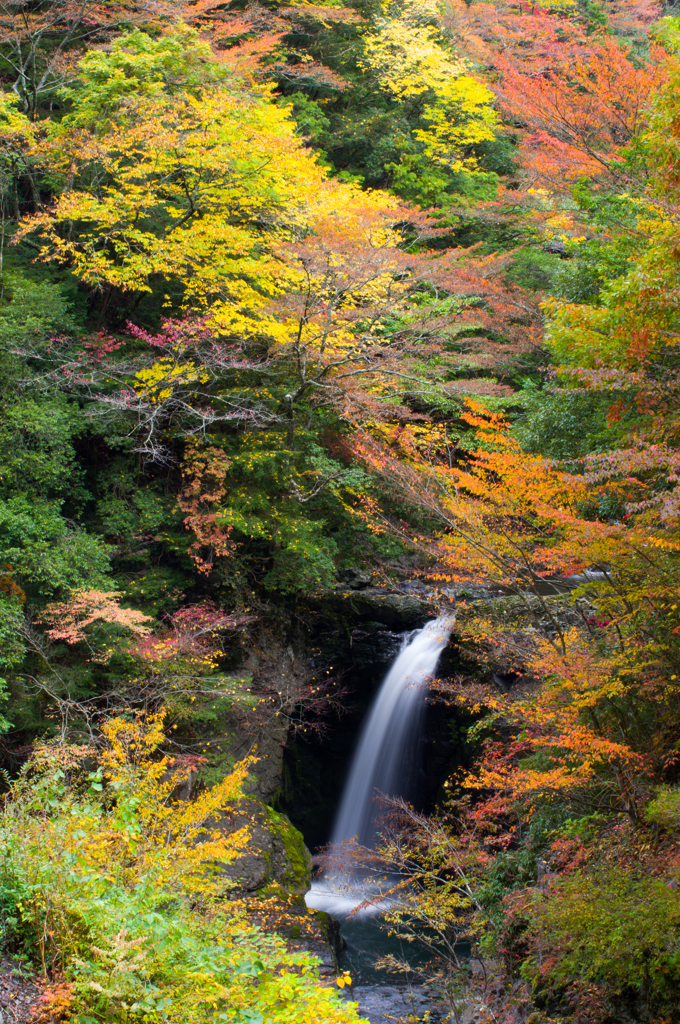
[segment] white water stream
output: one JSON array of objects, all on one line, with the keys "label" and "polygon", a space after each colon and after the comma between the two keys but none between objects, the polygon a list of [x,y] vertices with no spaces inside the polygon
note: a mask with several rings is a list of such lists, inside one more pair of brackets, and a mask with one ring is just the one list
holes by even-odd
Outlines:
[{"label": "white water stream", "polygon": [[[332,846],[357,842],[362,846],[370,848],[380,827],[381,812],[376,795],[402,796],[407,793],[417,755],[418,743],[429,679],[433,674],[453,626],[453,617],[448,615],[429,622],[424,628],[404,637],[403,646],[382,684],[363,726],[332,833]],[[357,891],[357,885],[344,878],[325,878],[315,883],[305,897],[308,907],[328,912],[336,917],[346,916],[369,895],[367,891]]]}]

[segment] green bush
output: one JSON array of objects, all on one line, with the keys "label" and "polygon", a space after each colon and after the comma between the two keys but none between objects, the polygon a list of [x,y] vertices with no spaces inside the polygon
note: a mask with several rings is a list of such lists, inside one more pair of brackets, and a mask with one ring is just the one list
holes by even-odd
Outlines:
[{"label": "green bush", "polygon": [[578,979],[604,983],[614,994],[632,990],[645,999],[652,993],[659,1007],[674,1004],[680,991],[680,902],[671,880],[619,865],[598,870],[576,871],[562,878],[545,893],[536,892],[529,909],[529,932],[540,955],[526,960],[524,974],[534,981],[566,983]]},{"label": "green bush", "polygon": [[645,808],[645,817],[648,822],[670,832],[677,832],[680,828],[680,789],[664,788],[660,789],[656,796]]}]

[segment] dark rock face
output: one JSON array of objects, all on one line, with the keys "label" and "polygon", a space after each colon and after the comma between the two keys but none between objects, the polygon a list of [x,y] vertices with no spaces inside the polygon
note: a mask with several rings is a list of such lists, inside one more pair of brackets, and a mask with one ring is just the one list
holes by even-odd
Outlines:
[{"label": "dark rock face", "polygon": [[338,589],[362,590],[371,586],[372,580],[371,574],[357,567],[350,567],[340,571],[338,575],[341,581]]},{"label": "dark rock face", "polygon": [[[287,726],[281,718],[274,718],[267,725],[266,729],[260,731],[257,736],[257,761],[253,766],[248,778],[244,784],[243,792],[264,804],[272,801],[279,789],[282,771],[283,751],[286,738]],[[229,755],[235,762],[245,758],[253,751],[253,735],[249,732],[245,731],[239,721],[232,721],[229,748]]]},{"label": "dark rock face", "polygon": [[[329,621],[337,629],[340,624],[350,631],[354,627],[366,622],[378,622],[390,629],[401,632],[423,626],[427,620],[436,616],[436,607],[427,596],[383,590],[374,587],[358,590],[349,587],[310,596],[307,601],[308,606],[318,619]],[[313,632],[319,629],[315,622]]]},{"label": "dark rock face", "polygon": [[[314,851],[328,842],[348,771],[369,707],[388,669],[411,632],[435,616],[438,610],[430,605],[430,591],[414,580],[415,593],[402,594],[372,589],[353,593],[341,592],[311,598],[317,612],[310,624],[312,657],[322,671],[330,668],[350,690],[346,715],[327,719],[325,735],[303,737],[288,745],[284,753],[284,775],[277,806],[281,807],[302,832],[309,847]],[[438,704],[427,707],[420,752],[420,767],[414,779],[412,798],[425,809],[431,807],[452,765],[464,763],[466,731],[458,725],[463,713],[459,709]],[[461,667],[458,649],[454,642],[442,654],[439,665],[440,676],[454,675]]]},{"label": "dark rock face", "polygon": [[[420,580],[408,580],[391,591],[369,586],[354,568],[345,571],[341,589],[311,595],[297,609],[298,621],[304,624],[296,642],[298,652],[305,649],[313,670],[336,677],[350,689],[344,716],[327,718],[322,736],[308,732],[287,743],[282,731],[258,743],[259,762],[255,769],[257,777],[251,795],[264,803],[271,803],[288,815],[313,850],[327,843],[352,756],[366,715],[378,687],[409,633],[441,612],[441,595],[435,605],[432,591]],[[453,766],[469,764],[468,722],[462,710],[438,703],[428,706],[424,722],[419,772],[412,797],[425,809],[435,804],[442,782]],[[477,615],[477,609],[498,615],[516,614],[517,599],[483,586],[471,584],[451,591],[448,597],[460,620]],[[296,672],[294,654],[283,639],[275,648],[262,646],[247,667],[254,677]],[[439,661],[438,674],[441,679],[478,670],[458,645],[454,635]],[[514,679],[514,666],[505,663],[504,652],[499,651],[494,671],[503,684]],[[245,747],[234,755],[247,754]]]},{"label": "dark rock face", "polygon": [[396,599],[396,612],[384,591],[364,590],[336,592],[311,598],[310,651],[313,664],[323,672],[328,671],[350,689],[347,714],[327,720],[325,735],[302,737],[286,747],[284,755],[282,785],[276,806],[283,808],[305,836],[307,844],[315,848],[329,841],[332,822],[339,803],[350,760],[367,710],[388,666],[399,652],[404,633],[422,624],[432,617],[423,602],[405,595],[388,595]]},{"label": "dark rock face", "polygon": [[336,968],[337,966],[337,957],[347,948],[347,944],[342,933],[341,925],[339,921],[323,911],[317,911],[317,915],[322,927],[326,941],[336,959]]},{"label": "dark rock face", "polygon": [[387,629],[380,623],[369,622],[352,629],[349,638],[349,647],[352,659],[357,664],[365,666],[384,665],[389,664],[398,654],[403,642],[403,633]]}]

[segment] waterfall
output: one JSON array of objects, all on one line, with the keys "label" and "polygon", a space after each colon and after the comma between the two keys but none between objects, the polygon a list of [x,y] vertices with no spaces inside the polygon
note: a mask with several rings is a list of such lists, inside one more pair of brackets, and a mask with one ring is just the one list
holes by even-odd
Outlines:
[{"label": "waterfall", "polygon": [[[339,844],[356,839],[360,845],[370,847],[380,826],[380,810],[374,798],[379,793],[389,796],[405,796],[412,778],[427,690],[427,682],[434,672],[453,625],[452,616],[448,615],[429,622],[425,627],[405,636],[402,648],[386,676],[363,725],[332,833],[332,844]],[[339,898],[323,881],[315,884],[306,898],[308,906],[334,913],[347,913],[358,901]]]},{"label": "waterfall", "polygon": [[332,843],[337,844],[356,837],[361,845],[370,846],[375,834],[377,809],[374,799],[376,792],[391,796],[406,795],[413,769],[427,689],[425,684],[434,671],[451,629],[450,618],[440,618],[429,623],[422,629],[405,637],[400,651],[384,680],[363,726],[332,833]]}]

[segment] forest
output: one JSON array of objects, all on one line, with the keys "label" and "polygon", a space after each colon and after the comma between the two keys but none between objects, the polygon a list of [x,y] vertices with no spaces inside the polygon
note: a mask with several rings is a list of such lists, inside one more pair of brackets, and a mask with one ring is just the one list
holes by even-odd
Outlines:
[{"label": "forest", "polygon": [[[372,1024],[334,952],[334,921],[304,906],[312,853],[332,864],[328,826],[294,809],[346,770],[327,753],[340,735],[351,749],[362,668],[359,639],[377,623],[397,634],[449,613],[452,635],[426,700],[450,735],[427,800],[389,799],[375,845],[351,853],[391,891],[382,925],[406,953],[384,957],[386,973],[426,984],[432,1005],[399,1021],[462,1024],[678,1024],[680,1014],[680,12],[672,0],[74,0],[71,0],[0,0],[0,1021],[24,1024]],[[419,599],[425,611],[403,622],[395,610]],[[255,858],[263,873],[246,884],[243,865]]]}]

